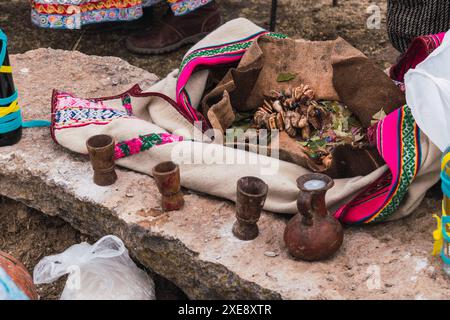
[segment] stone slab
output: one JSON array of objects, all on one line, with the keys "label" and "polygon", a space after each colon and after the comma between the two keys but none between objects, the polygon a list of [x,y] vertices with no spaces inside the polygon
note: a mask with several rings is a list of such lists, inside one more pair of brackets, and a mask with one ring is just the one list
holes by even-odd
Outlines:
[{"label": "stone slab", "polygon": [[[261,235],[255,241],[243,242],[232,237],[231,228],[234,218],[234,203],[186,191],[186,206],[179,212],[164,213],[160,211],[157,188],[151,177],[126,170],[118,170],[119,182],[110,187],[98,187],[92,183],[90,165],[87,158],[68,151],[52,142],[48,129],[24,129],[24,136],[20,144],[0,149],[0,194],[19,201],[48,215],[60,217],[82,232],[98,237],[108,234],[115,234],[122,238],[133,255],[142,264],[175,283],[192,299],[363,299],[445,299],[449,297],[450,285],[441,269],[439,260],[430,256],[432,245],[431,233],[435,224],[431,214],[439,208],[439,201],[426,199],[412,216],[400,221],[375,226],[346,228],[344,245],[335,257],[325,262],[307,263],[291,259],[285,249],[282,237],[287,217],[264,212],[260,222]],[[47,49],[39,49],[11,56],[15,79],[25,119],[49,119],[51,91],[55,88],[72,92],[85,97],[109,96],[125,91],[137,82],[145,87],[157,80],[156,76],[144,70],[132,66],[119,58],[90,56],[75,52]]]}]

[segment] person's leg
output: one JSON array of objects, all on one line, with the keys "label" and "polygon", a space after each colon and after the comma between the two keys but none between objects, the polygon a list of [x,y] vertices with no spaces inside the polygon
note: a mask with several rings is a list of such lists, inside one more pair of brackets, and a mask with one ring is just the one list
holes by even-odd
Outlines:
[{"label": "person's leg", "polygon": [[217,6],[214,0],[186,0],[182,1],[168,0],[171,9],[156,23],[151,26],[148,30],[137,33],[129,37],[126,42],[128,49],[133,52],[144,54],[159,54],[173,51],[184,45],[198,42],[202,38],[221,24],[221,17]]}]

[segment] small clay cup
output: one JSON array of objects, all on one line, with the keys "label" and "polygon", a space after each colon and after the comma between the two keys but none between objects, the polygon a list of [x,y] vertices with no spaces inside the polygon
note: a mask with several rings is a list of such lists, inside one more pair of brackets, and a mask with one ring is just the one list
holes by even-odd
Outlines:
[{"label": "small clay cup", "polygon": [[114,140],[111,136],[107,135],[95,135],[88,139],[86,143],[90,158],[91,163],[94,171],[94,175],[93,179],[94,183],[100,186],[107,186],[111,185],[115,183],[117,179],[117,175],[115,171],[114,150],[115,145]]},{"label": "small clay cup", "polygon": [[155,166],[152,171],[154,179],[155,179],[158,189],[162,196],[161,204],[163,211],[170,211],[179,210],[183,207],[184,203],[184,199],[183,194],[181,191],[180,176],[180,170],[178,165],[170,161],[166,161],[168,162],[163,162]]},{"label": "small clay cup", "polygon": [[232,230],[233,233],[238,239],[246,241],[255,239],[259,234],[259,230],[257,224],[260,218],[261,212],[267,196],[268,191],[268,187],[266,183],[257,177],[244,177],[238,180],[237,185],[236,216],[237,220],[234,224]]}]

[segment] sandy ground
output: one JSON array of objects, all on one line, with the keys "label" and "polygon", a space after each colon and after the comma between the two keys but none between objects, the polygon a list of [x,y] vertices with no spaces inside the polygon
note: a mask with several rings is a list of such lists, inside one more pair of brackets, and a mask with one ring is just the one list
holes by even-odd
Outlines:
[{"label": "sandy ground", "polygon": [[[382,69],[394,62],[398,54],[389,43],[386,33],[385,13],[386,1],[341,0],[338,7],[331,7],[331,0],[323,1],[299,0],[280,0],[277,31],[284,33],[292,37],[319,40],[333,39],[339,36],[344,38],[374,60]],[[161,76],[178,67],[181,59],[187,49],[186,47],[174,53],[160,56],[142,56],[129,53],[124,46],[124,39],[130,32],[122,28],[114,31],[104,32],[85,29],[80,31],[60,31],[39,29],[31,25],[28,0],[0,0],[0,26],[10,38],[9,49],[11,53],[20,53],[42,47],[70,50],[78,50],[87,54],[106,56],[112,55],[120,57],[135,65]],[[95,241],[82,235],[60,219],[45,217],[34,211],[9,200],[0,199],[0,249],[11,254],[23,262],[31,272],[35,264],[44,256],[62,251],[70,245],[84,241]],[[270,7],[270,0],[219,0],[225,21],[238,17],[245,17],[264,27],[268,27]],[[372,2],[381,6],[383,18],[380,29],[369,30],[366,26],[366,21],[369,16],[366,10]],[[157,278],[157,290],[159,298],[184,298],[185,296],[165,280]],[[55,284],[38,287],[42,299],[57,299],[64,283],[64,278]],[[161,5],[155,9],[155,14],[161,14],[166,8]]]}]

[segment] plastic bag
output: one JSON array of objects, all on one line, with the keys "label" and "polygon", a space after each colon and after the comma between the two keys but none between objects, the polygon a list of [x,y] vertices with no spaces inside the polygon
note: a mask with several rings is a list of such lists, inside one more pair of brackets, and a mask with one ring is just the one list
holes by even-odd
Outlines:
[{"label": "plastic bag", "polygon": [[450,48],[450,33],[448,32],[445,36],[442,44],[414,69],[410,69],[405,76],[406,100],[419,127],[441,151],[445,151],[446,147],[450,144]]},{"label": "plastic bag", "polygon": [[139,269],[129,257],[128,252],[123,243],[118,237],[110,235],[102,238],[93,245],[84,242],[70,247],[61,254],[45,257],[34,268],[33,278],[35,284],[51,283],[65,274],[69,274],[65,287],[60,298],[62,300],[155,300],[154,282],[143,270]]}]

